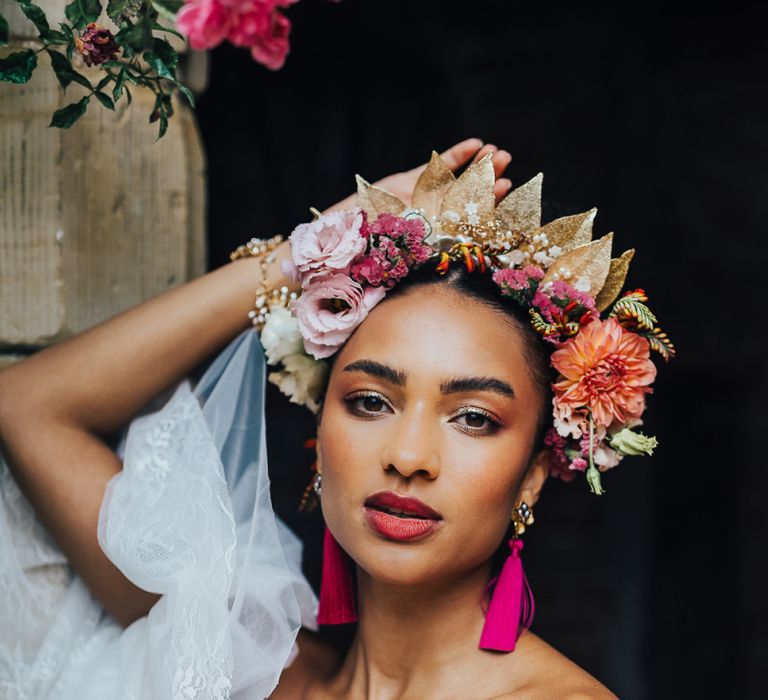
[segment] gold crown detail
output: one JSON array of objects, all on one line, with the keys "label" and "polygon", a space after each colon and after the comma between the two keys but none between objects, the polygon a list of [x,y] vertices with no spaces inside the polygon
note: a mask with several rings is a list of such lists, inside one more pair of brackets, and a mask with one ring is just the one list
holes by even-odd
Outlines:
[{"label": "gold crown detail", "polygon": [[358,203],[372,220],[383,213],[399,216],[408,210],[420,213],[430,225],[432,231],[424,241],[444,256],[467,256],[467,248],[475,248],[497,269],[535,265],[546,272],[541,284],[560,280],[593,297],[599,311],[606,309],[617,297],[624,284],[635,249],[627,250],[616,258],[611,258],[612,232],[592,241],[592,228],[596,209],[541,224],[541,192],[543,177],[541,173],[511,192],[496,206],[494,193],[495,175],[490,154],[471,165],[457,178],[438,154],[433,151],[430,161],[414,186],[410,208],[396,196],[357,177]]}]

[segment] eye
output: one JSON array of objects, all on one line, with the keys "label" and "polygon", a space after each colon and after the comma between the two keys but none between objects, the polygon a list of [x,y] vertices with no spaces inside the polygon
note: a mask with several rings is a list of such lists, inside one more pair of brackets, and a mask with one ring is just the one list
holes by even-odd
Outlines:
[{"label": "eye", "polygon": [[479,408],[470,406],[461,408],[452,420],[461,429],[465,432],[475,435],[489,435],[497,432],[501,425],[501,421],[491,414],[491,413]]},{"label": "eye", "polygon": [[343,399],[349,411],[354,415],[362,417],[374,417],[388,413],[392,411],[391,407],[387,401],[382,395],[375,392],[357,392],[348,396]]}]

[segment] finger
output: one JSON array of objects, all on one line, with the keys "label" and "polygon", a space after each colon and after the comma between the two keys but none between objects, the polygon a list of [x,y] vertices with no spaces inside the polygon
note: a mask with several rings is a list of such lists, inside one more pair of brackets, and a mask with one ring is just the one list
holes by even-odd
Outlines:
[{"label": "finger", "polygon": [[495,177],[498,179],[511,162],[512,158],[511,154],[507,151],[503,150],[499,150],[494,155],[492,161],[493,164]]},{"label": "finger", "polygon": [[495,153],[498,150],[496,146],[492,144],[485,144],[476,154],[472,161],[473,164],[477,162],[487,155]]},{"label": "finger", "polygon": [[446,163],[451,170],[456,170],[464,165],[483,145],[481,140],[476,138],[470,138],[456,144],[442,153],[441,157]]},{"label": "finger", "polygon": [[505,178],[500,178],[495,182],[494,189],[494,194],[497,204],[502,199],[508,194],[512,187],[512,183],[509,179]]}]

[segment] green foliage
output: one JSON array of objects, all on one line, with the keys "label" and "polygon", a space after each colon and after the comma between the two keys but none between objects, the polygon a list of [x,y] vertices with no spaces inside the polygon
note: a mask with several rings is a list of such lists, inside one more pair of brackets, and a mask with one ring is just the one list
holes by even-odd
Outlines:
[{"label": "green foliage", "polygon": [[106,94],[102,92],[97,89],[93,94],[104,107],[113,111],[115,110],[114,104],[111,98]]},{"label": "green foliage", "polygon": [[143,58],[152,69],[160,76],[174,81],[176,80],[175,69],[178,62],[178,55],[171,45],[166,40],[155,38],[153,41],[153,51],[147,51],[143,54]]},{"label": "green foliage", "polygon": [[102,6],[100,0],[76,0],[81,15],[86,23],[97,21],[102,11]]},{"label": "green foliage", "polygon": [[183,0],[152,0],[151,3],[158,13],[166,19],[174,22],[176,15],[183,5]]},{"label": "green foliage", "polygon": [[140,13],[143,4],[142,0],[109,0],[106,11],[108,16],[115,24],[119,24],[122,19],[133,19]]},{"label": "green foliage", "polygon": [[[43,47],[37,51],[30,49],[13,53],[0,60],[0,80],[24,84],[29,80],[38,63],[37,54],[45,49],[57,79],[64,90],[74,82],[88,90],[87,96],[56,111],[49,126],[67,129],[84,115],[93,96],[106,109],[115,110],[117,102],[124,97],[129,105],[132,98],[128,83],[155,93],[155,104],[149,118],[150,122],[159,122],[159,139],[166,133],[173,112],[172,93],[177,88],[192,107],[195,98],[187,87],[178,82],[176,71],[179,60],[177,52],[166,39],[154,36],[154,32],[171,33],[184,39],[175,29],[161,25],[157,20],[161,17],[172,20],[183,4],[182,0],[106,0],[106,14],[119,26],[114,38],[119,50],[117,57],[96,66],[103,73],[94,87],[87,77],[73,68],[72,59],[77,49],[77,38],[84,31],[87,24],[98,20],[104,3],[100,0],[73,0],[65,6],[66,21],[59,24],[57,29],[52,29],[44,11],[31,0],[16,0],[24,14],[36,27]],[[8,24],[0,15],[0,46],[8,41]]]},{"label": "green foliage", "polygon": [[7,57],[0,59],[0,80],[20,84],[27,83],[38,64],[37,54],[32,50],[28,49],[23,51],[11,53]]},{"label": "green foliage", "polygon": [[69,60],[64,55],[57,51],[47,50],[53,70],[63,89],[67,88],[70,83],[75,82],[90,90],[91,86],[90,82],[86,77],[74,70]]},{"label": "green foliage", "polygon": [[60,128],[68,128],[84,115],[90,100],[90,96],[86,96],[77,102],[68,105],[54,112],[51,122],[49,126]]},{"label": "green foliage", "polygon": [[41,36],[45,34],[49,28],[47,17],[42,9],[28,0],[17,0],[17,3],[24,14],[29,20],[33,22]]},{"label": "green foliage", "polygon": [[8,42],[8,34],[9,28],[7,20],[0,14],[0,46],[5,46]]}]

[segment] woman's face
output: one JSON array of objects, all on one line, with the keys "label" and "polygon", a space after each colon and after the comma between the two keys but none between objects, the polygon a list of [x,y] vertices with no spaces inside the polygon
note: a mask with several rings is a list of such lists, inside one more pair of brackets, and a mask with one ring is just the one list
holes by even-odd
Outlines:
[{"label": "woman's face", "polygon": [[[322,511],[332,534],[362,568],[375,579],[407,586],[458,574],[487,562],[504,537],[533,445],[542,399],[529,373],[521,334],[507,315],[439,285],[420,287],[379,304],[355,332],[338,355],[328,384],[318,436],[318,458],[323,477]],[[424,507],[397,497],[417,499],[429,508]]]}]

